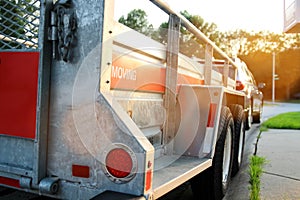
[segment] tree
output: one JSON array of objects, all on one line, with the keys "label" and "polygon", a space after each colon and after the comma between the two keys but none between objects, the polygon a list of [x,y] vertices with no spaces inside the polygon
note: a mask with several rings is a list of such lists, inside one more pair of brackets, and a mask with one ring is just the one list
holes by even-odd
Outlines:
[{"label": "tree", "polygon": [[[191,33],[183,26],[182,26],[180,30],[180,52],[190,57],[194,56],[200,58],[204,56],[204,52],[205,44],[201,40],[197,38]],[[188,20],[197,28],[202,32],[211,40],[217,44],[215,45],[219,45],[221,44],[222,34],[217,29],[217,25],[213,23],[209,23],[204,21],[204,20],[201,16],[197,15],[193,15],[189,13],[189,12],[185,10],[180,13]],[[153,35],[152,33],[152,38],[164,44],[168,43],[167,42],[167,36],[168,22],[163,22],[160,26],[157,31],[155,31]]]},{"label": "tree", "polygon": [[[186,10],[180,13],[187,19],[197,28],[203,33],[212,41],[217,45],[220,45],[221,41],[221,33],[222,32],[218,31],[217,26],[215,23],[211,23],[205,22],[205,21],[201,16],[197,15],[193,15],[189,13]],[[191,34],[187,32],[186,34]],[[195,37],[192,38],[195,40]]]},{"label": "tree", "polygon": [[[222,35],[220,31],[218,31],[217,26],[215,23],[211,23],[205,22],[205,21],[201,16],[197,15],[193,15],[189,13],[185,10],[180,13],[188,20],[198,29],[212,41],[218,46],[220,46],[222,39]],[[184,27],[183,26],[183,31],[181,31],[184,35],[182,39],[181,46],[181,52],[188,56],[192,57],[193,56],[201,58],[204,58],[205,45],[206,45],[202,40],[197,38]]]},{"label": "tree", "polygon": [[237,31],[225,32],[222,47],[222,49],[229,54],[228,49],[233,50],[236,56],[241,55],[247,55],[250,53],[260,52],[267,53],[273,53],[271,52],[279,53],[291,48],[299,48],[300,46],[299,44],[300,34],[294,34],[276,33],[264,31],[254,32],[247,32],[243,30],[235,30]]},{"label": "tree", "polygon": [[123,16],[118,20],[119,22],[145,35],[150,36],[153,32],[153,25],[148,23],[146,12],[140,9],[134,9],[128,13],[126,18]]},{"label": "tree", "polygon": [[[119,22],[145,35],[146,35],[159,42],[165,44],[167,43],[168,22],[162,23],[158,29],[154,31],[153,25],[148,23],[146,12],[140,9],[134,9],[128,13],[126,19],[123,15],[119,20]],[[191,34],[186,28],[182,26],[180,32],[181,32],[180,41],[180,52],[188,56],[203,57],[204,49],[203,51],[204,46],[203,42]],[[217,45],[221,44],[222,39],[221,33],[217,29],[217,25],[213,23],[209,23],[205,22],[203,18],[198,15],[193,15],[189,13],[186,10],[180,13],[185,17],[194,25],[201,31],[210,39],[216,43]]]},{"label": "tree", "polygon": [[[221,32],[217,29],[217,25],[214,23],[207,23],[200,15],[192,15],[186,10],[181,12],[181,14],[218,46],[228,55],[234,57],[246,55],[257,52],[269,53],[274,52],[279,53],[291,48],[300,48],[300,34],[293,34],[275,33],[263,31],[257,32],[248,32],[244,30],[238,30],[226,32]],[[158,29],[154,30],[153,26],[148,22],[146,12],[140,9],[136,9],[128,13],[127,17],[122,16],[118,21],[129,27],[154,39],[164,44],[167,44],[168,22],[162,23]],[[202,41],[189,32],[183,25],[180,30],[180,52],[190,57],[194,56],[196,57],[203,58],[205,45]],[[217,58],[218,58],[218,55],[213,55]]]}]

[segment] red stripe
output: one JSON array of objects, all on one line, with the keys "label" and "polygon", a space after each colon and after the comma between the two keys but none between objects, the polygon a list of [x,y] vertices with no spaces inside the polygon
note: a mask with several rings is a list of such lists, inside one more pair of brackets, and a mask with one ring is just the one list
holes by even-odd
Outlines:
[{"label": "red stripe", "polygon": [[35,139],[36,117],[37,93],[38,76],[39,52],[0,52],[0,97],[0,134],[15,136]]},{"label": "red stripe", "polygon": [[19,180],[9,178],[5,177],[1,177],[0,175],[0,184],[2,184],[17,188],[20,188],[20,185]]},{"label": "red stripe", "polygon": [[215,122],[215,118],[216,112],[217,104],[211,103],[210,106],[209,110],[209,114],[208,118],[207,127],[211,127],[210,128],[214,127]]},{"label": "red stripe", "polygon": [[[142,91],[149,92],[164,93],[165,91],[166,73],[166,69],[161,65],[151,63],[129,56],[122,56],[117,59],[114,53],[114,60],[112,64],[111,73],[111,83],[110,85],[111,89],[117,89],[135,91]],[[178,81],[177,79],[178,84],[204,84],[204,80],[199,79],[194,77],[182,74],[178,74]]]},{"label": "red stripe", "polygon": [[179,74],[178,77],[178,84],[197,84],[202,85],[204,84],[204,80],[200,79],[190,76],[182,74]]}]

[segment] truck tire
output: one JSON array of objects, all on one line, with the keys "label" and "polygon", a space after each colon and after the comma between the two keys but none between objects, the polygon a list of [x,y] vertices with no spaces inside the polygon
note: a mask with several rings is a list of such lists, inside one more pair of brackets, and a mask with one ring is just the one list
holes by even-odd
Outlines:
[{"label": "truck tire", "polygon": [[228,188],[229,183],[231,178],[231,173],[233,157],[234,147],[234,123],[232,115],[228,107],[222,107],[219,125],[219,137],[216,146],[212,166],[208,169],[198,175],[191,180],[191,186],[195,199],[200,199],[221,200],[224,196]]},{"label": "truck tire", "polygon": [[229,105],[229,107],[233,116],[234,122],[234,129],[234,154],[232,168],[232,176],[235,176],[239,170],[242,162],[244,150],[245,134],[245,117],[244,113],[243,108],[241,105],[235,104],[231,104],[233,105]]},{"label": "truck tire", "polygon": [[246,118],[245,129],[248,130],[251,128],[252,124],[253,117],[252,116],[252,110],[251,105],[250,107],[246,113]]},{"label": "truck tire", "polygon": [[262,98],[261,103],[259,106],[259,111],[257,112],[258,111],[254,112],[252,110],[252,115],[253,123],[261,123],[262,112],[263,108],[263,100]]},{"label": "truck tire", "polygon": [[261,121],[261,113],[260,112],[258,113],[253,114],[253,123],[260,123]]}]

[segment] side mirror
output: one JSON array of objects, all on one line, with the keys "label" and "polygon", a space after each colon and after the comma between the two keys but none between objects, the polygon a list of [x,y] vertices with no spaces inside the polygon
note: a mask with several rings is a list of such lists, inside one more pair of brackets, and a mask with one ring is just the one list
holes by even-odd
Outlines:
[{"label": "side mirror", "polygon": [[258,86],[258,88],[262,89],[263,88],[267,85],[264,83],[259,83]]}]

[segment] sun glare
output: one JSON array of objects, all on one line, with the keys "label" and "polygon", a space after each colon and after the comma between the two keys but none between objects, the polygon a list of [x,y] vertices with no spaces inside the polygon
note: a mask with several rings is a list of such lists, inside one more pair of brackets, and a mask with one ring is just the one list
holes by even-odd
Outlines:
[{"label": "sun glare", "polygon": [[[229,0],[225,1],[221,0],[186,0],[183,4],[181,0],[165,0],[172,8],[178,12],[186,10],[193,15],[200,15],[205,21],[216,24],[221,31],[226,31],[240,29],[251,31],[261,31],[282,32],[283,28],[283,4],[281,0],[253,0],[249,1],[243,0]],[[146,12],[150,23],[157,27],[163,22],[167,22],[168,16],[155,6],[148,0],[130,0],[132,3],[120,0],[115,0],[115,19],[119,19],[123,15],[127,15],[127,13],[136,8],[140,8]]]}]

